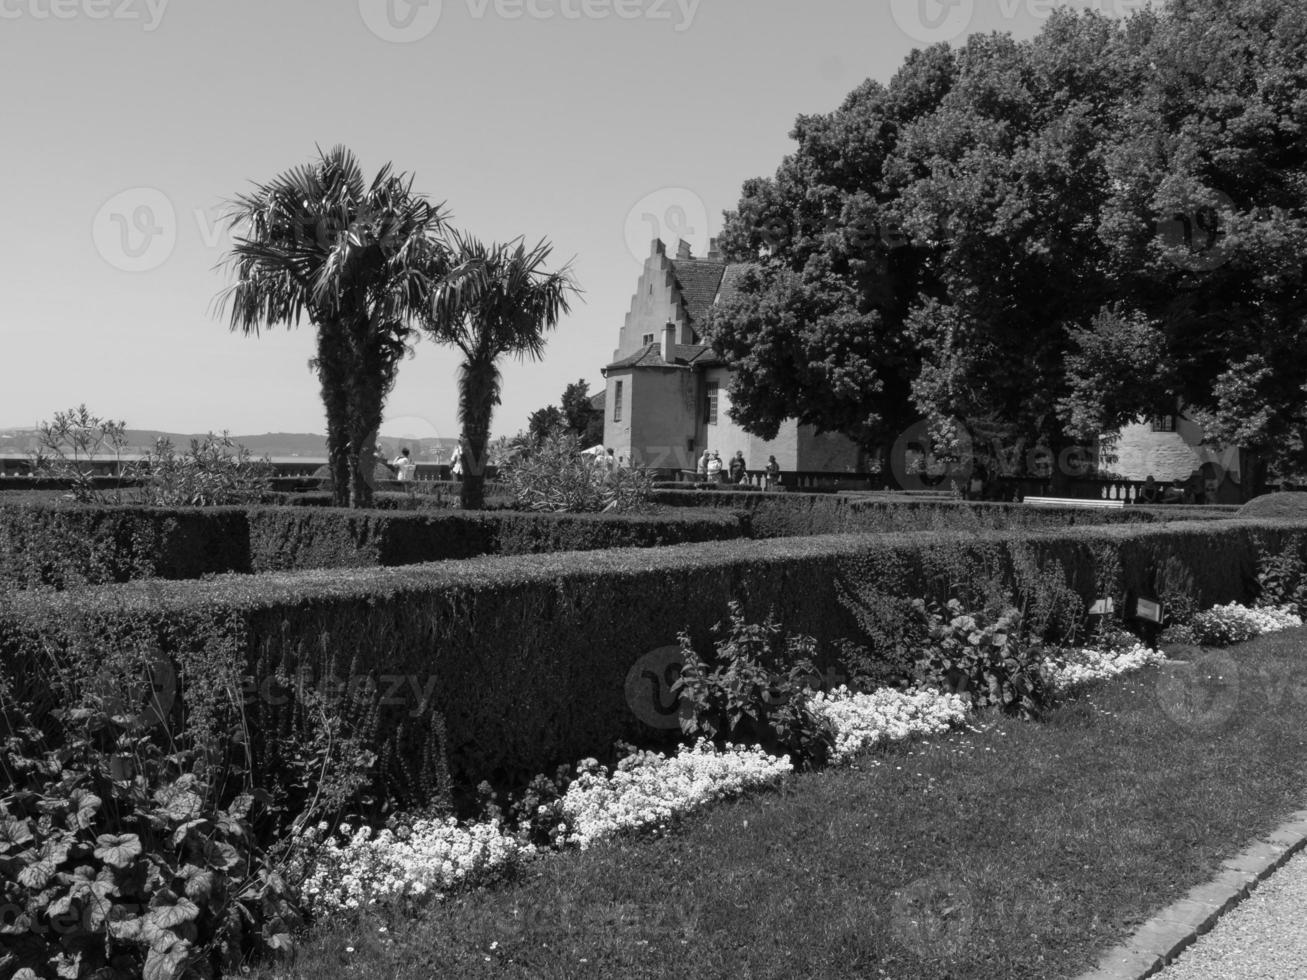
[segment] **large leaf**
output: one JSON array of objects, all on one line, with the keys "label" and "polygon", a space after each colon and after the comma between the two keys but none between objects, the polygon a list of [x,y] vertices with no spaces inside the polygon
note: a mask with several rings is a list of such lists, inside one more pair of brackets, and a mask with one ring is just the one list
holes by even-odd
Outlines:
[{"label": "large leaf", "polygon": [[143,848],[138,836],[134,834],[114,835],[105,834],[97,837],[94,855],[115,868],[128,868],[143,852]]},{"label": "large leaf", "polygon": [[180,939],[163,948],[152,946],[147,956],[143,974],[144,980],[175,980],[182,975],[191,955],[191,945],[188,941]]}]

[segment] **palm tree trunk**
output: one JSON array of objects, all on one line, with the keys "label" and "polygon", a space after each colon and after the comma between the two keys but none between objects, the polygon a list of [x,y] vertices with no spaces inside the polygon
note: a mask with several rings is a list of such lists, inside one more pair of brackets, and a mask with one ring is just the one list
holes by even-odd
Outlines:
[{"label": "palm tree trunk", "polygon": [[316,363],[326,415],[328,468],[331,476],[333,505],[342,507],[349,505],[349,472],[347,420],[349,413],[338,324],[321,324],[318,333],[318,350]]},{"label": "palm tree trunk", "polygon": [[463,463],[464,473],[461,489],[461,505],[464,510],[478,510],[484,507],[485,470],[493,409],[499,402],[499,389],[501,378],[493,357],[479,355],[465,362],[460,373],[459,414],[467,447]]}]

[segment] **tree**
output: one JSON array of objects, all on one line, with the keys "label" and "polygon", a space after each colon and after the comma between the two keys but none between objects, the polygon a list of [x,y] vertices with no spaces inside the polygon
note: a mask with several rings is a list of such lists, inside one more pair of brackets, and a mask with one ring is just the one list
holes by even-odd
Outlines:
[{"label": "tree", "polygon": [[[1149,411],[1161,399],[1199,421],[1211,441],[1241,447],[1244,495],[1259,493],[1269,472],[1287,479],[1307,471],[1307,409],[1307,266],[1307,148],[1301,135],[1307,120],[1307,70],[1300,54],[1307,45],[1307,8],[1269,0],[1171,0],[1161,18],[1140,21],[1134,38],[1140,68],[1131,98],[1121,101],[1118,137],[1104,154],[1110,192],[1099,222],[1114,285],[1136,320],[1151,325],[1147,352],[1141,352],[1134,371],[1148,377],[1148,383],[1112,386],[1116,364],[1088,355],[1073,365],[1074,384],[1064,409],[1081,430],[1112,427]],[[1080,337],[1080,350],[1094,349]]]},{"label": "tree", "polygon": [[576,435],[583,445],[589,447],[603,442],[604,432],[603,412],[592,404],[588,382],[583,379],[567,385],[561,397],[561,410],[567,430]]},{"label": "tree", "polygon": [[231,329],[257,335],[263,326],[297,326],[303,316],[317,329],[316,355],[309,365],[318,374],[326,414],[328,459],[336,505],[369,506],[372,496],[370,442],[381,423],[385,399],[392,387],[417,317],[428,309],[430,288],[452,272],[448,249],[440,237],[446,215],[412,190],[412,179],[385,165],[368,185],[352,152],[339,145],[310,163],[287,171],[233,201],[226,216],[236,238],[227,260],[236,280],[220,297],[219,312],[230,303]]},{"label": "tree", "polygon": [[556,406],[551,404],[532,413],[528,418],[528,433],[533,443],[538,444],[544,440],[550,434],[567,428],[564,413]]},{"label": "tree", "polygon": [[750,431],[768,437],[788,418],[844,432],[871,449],[888,442],[910,414],[924,417],[941,438],[962,427],[1010,472],[1037,445],[1059,453],[1145,415],[1186,410],[1214,440],[1250,451],[1246,466],[1290,474],[1307,469],[1307,266],[1307,145],[1300,136],[1307,121],[1306,8],[1268,0],[1175,0],[1125,20],[1059,11],[1031,41],[977,34],[956,51],[942,45],[912,54],[887,86],[866,82],[829,115],[800,117],[792,134],[798,146],[771,178],[748,180],[721,236],[728,258],[751,265],[735,294],[709,316],[708,338],[733,367],[732,415]]},{"label": "tree", "polygon": [[437,284],[425,314],[424,328],[437,340],[453,344],[464,354],[459,376],[459,419],[466,444],[465,473],[460,489],[463,509],[480,509],[484,503],[484,471],[494,406],[500,403],[501,375],[497,361],[506,354],[537,360],[543,355],[545,332],[556,327],[562,315],[570,312],[569,297],[578,291],[568,267],[549,273],[543,268],[553,248],[543,240],[529,250],[520,238],[505,244],[486,244],[456,231],[452,237],[455,262],[461,268],[476,270],[465,276]]}]

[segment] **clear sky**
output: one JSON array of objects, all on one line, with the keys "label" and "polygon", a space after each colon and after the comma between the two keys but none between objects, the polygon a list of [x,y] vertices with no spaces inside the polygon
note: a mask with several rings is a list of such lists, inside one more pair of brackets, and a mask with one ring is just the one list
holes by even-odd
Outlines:
[{"label": "clear sky", "polygon": [[[485,239],[550,238],[559,262],[571,259],[585,298],[551,337],[543,364],[505,364],[506,389],[494,433],[511,434],[578,377],[599,389],[653,232],[672,244],[682,233],[701,250],[748,177],[771,174],[792,145],[787,137],[797,114],[832,111],[863,78],[888,79],[912,47],[985,29],[1033,35],[1052,5],[1039,0],[379,0],[0,0],[4,233],[0,238],[0,427],[26,427],[79,403],[134,427],[186,432],[325,431],[318,387],[306,364],[314,349],[311,325],[249,337],[231,333],[212,303],[228,280],[218,265],[229,242],[216,218],[226,198],[315,156],[315,145],[352,147],[369,175],[386,162],[415,175],[415,188],[451,209],[455,224]],[[425,339],[402,368],[382,432],[399,436],[456,436],[455,356]],[[1121,12],[1135,0],[1078,0],[1067,5]]]}]

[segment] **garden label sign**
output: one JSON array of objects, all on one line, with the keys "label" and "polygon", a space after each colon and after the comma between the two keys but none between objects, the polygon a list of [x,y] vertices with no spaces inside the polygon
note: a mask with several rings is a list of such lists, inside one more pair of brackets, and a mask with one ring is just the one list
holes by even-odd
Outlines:
[{"label": "garden label sign", "polygon": [[1092,605],[1089,611],[1089,615],[1101,616],[1105,616],[1109,615],[1115,611],[1115,606],[1112,598],[1108,597],[1099,599]]},{"label": "garden label sign", "polygon": [[1136,618],[1157,624],[1161,624],[1163,617],[1161,602],[1149,599],[1139,598],[1136,602]]}]

